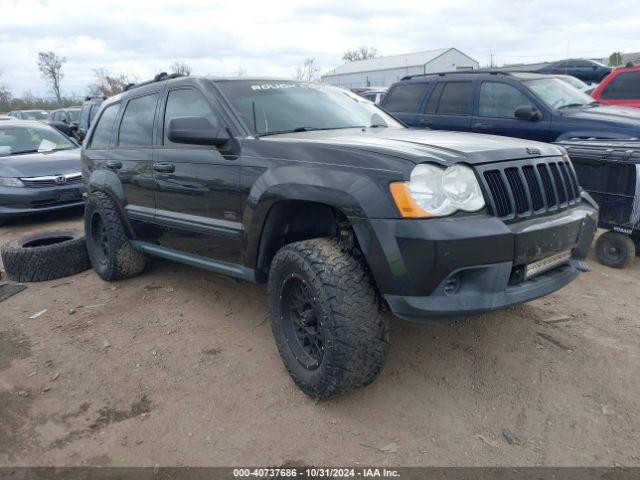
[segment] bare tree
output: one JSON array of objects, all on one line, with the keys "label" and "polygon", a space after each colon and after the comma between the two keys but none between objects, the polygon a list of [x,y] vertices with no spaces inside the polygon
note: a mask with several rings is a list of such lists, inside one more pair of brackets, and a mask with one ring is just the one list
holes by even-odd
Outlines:
[{"label": "bare tree", "polygon": [[345,62],[349,62],[370,59],[375,58],[379,56],[377,48],[372,47],[361,46],[352,50],[350,49],[345,52],[342,57]]},{"label": "bare tree", "polygon": [[297,80],[310,81],[320,81],[320,68],[316,61],[315,57],[307,57],[302,63],[297,66],[295,70],[295,77]]},{"label": "bare tree", "polygon": [[110,75],[106,69],[95,69],[94,74],[96,78],[96,82],[88,86],[88,94],[93,95],[111,96],[122,92],[129,83],[135,82],[135,79],[125,74]]},{"label": "bare tree", "polygon": [[185,62],[181,60],[176,60],[171,66],[170,68],[172,72],[172,73],[181,75],[185,76],[189,76],[191,74],[192,70],[191,66]]},{"label": "bare tree", "polygon": [[[12,99],[12,96],[10,92],[6,86],[2,84],[0,84],[0,110],[8,110],[11,108],[8,108]],[[2,71],[0,71],[0,76],[2,76]]]},{"label": "bare tree", "polygon": [[54,94],[58,102],[62,103],[61,86],[61,79],[63,78],[62,67],[66,60],[64,57],[59,57],[53,50],[48,52],[39,52],[37,64],[42,75],[48,84],[52,93]]}]

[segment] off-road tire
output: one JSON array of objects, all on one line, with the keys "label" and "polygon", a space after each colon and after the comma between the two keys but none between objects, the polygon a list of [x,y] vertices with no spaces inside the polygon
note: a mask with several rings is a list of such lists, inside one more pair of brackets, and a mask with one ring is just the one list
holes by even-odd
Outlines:
[{"label": "off-road tire", "polygon": [[[268,285],[268,302],[273,334],[278,350],[289,373],[296,384],[305,394],[317,399],[321,399],[350,392],[373,382],[383,368],[388,348],[388,332],[380,311],[377,293],[370,277],[361,261],[345,251],[333,239],[324,238],[298,242],[287,245],[277,252],[271,264]],[[285,286],[293,277],[307,286],[317,309],[320,327],[324,333],[322,356],[316,367],[310,369],[297,360],[291,340],[286,334],[287,315],[281,297]]]},{"label": "off-road tire", "polygon": [[72,275],[91,268],[84,238],[81,231],[67,229],[46,231],[30,234],[5,244],[1,250],[3,264],[8,277],[14,281],[23,282],[31,282],[51,280]]},{"label": "off-road tire", "polygon": [[600,262],[604,265],[615,268],[625,268],[631,265],[636,255],[636,248],[633,239],[626,235],[617,232],[609,231],[600,236],[596,243],[596,253]]},{"label": "off-road tire", "polygon": [[[144,254],[134,249],[127,234],[119,209],[109,195],[103,192],[93,192],[88,197],[85,208],[85,236],[87,240],[87,247],[92,266],[101,278],[106,281],[113,281],[137,276],[144,270],[146,259]],[[96,235],[99,229],[100,235]]]}]

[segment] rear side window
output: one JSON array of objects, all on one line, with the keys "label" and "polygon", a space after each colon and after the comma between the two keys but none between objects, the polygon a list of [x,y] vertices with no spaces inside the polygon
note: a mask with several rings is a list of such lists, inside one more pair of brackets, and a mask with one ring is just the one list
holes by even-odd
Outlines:
[{"label": "rear side window", "polygon": [[127,104],[120,126],[118,137],[118,146],[147,146],[153,144],[153,125],[158,94],[153,94],[131,99]]},{"label": "rear side window", "polygon": [[89,125],[90,107],[88,106],[83,106],[80,114],[79,127],[80,128],[85,130],[87,129]]},{"label": "rear side window", "polygon": [[420,102],[426,90],[427,84],[423,83],[397,85],[387,96],[384,107],[387,110],[393,112],[402,112],[413,113],[417,111]]},{"label": "rear side window", "polygon": [[600,96],[604,99],[627,99],[640,100],[640,71],[638,72],[628,72],[622,73],[613,78],[609,85],[604,90]]},{"label": "rear side window", "polygon": [[119,104],[112,104],[105,109],[99,119],[92,136],[90,148],[108,148],[111,136],[118,111]]},{"label": "rear side window", "polygon": [[532,104],[526,97],[526,96],[514,87],[508,84],[493,82],[483,82],[480,89],[479,106],[478,115],[484,117],[511,118],[515,118],[515,111],[518,107]]},{"label": "rear side window", "polygon": [[205,97],[198,91],[190,89],[179,89],[170,91],[167,100],[164,123],[164,144],[172,144],[167,137],[168,133],[168,126],[171,119],[176,117],[197,116],[207,118],[213,126],[217,126],[219,122],[213,113]]},{"label": "rear side window", "polygon": [[473,93],[473,82],[449,82],[444,84],[440,100],[436,112],[437,114],[456,115],[471,115],[471,101]]}]

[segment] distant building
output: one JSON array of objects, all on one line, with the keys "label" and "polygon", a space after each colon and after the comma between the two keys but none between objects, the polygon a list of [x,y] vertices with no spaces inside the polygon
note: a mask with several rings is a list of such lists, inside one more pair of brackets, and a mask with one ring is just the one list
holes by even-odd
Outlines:
[{"label": "distant building", "polygon": [[322,82],[345,88],[351,88],[371,86],[387,87],[407,75],[477,69],[480,67],[478,62],[455,48],[440,49],[399,55],[385,56],[376,58],[345,63],[322,75]]}]

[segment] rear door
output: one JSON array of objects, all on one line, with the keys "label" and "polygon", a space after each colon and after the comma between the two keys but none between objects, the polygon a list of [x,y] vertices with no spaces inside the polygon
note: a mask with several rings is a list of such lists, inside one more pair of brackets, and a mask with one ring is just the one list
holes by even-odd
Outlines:
[{"label": "rear door", "polygon": [[127,202],[126,209],[130,217],[137,220],[148,221],[153,218],[155,211],[155,198],[156,184],[152,169],[153,151],[157,141],[154,137],[154,127],[160,96],[160,91],[151,91],[129,98],[120,117],[116,138],[116,147],[112,152],[111,159],[112,169],[116,170],[123,186]]},{"label": "rear door", "polygon": [[386,95],[383,100],[383,108],[394,115],[409,126],[421,126],[416,123],[416,115],[422,103],[429,84],[426,82],[420,82],[402,83],[402,82],[395,85]]},{"label": "rear door", "polygon": [[[497,81],[482,81],[480,85],[476,111],[472,121],[472,132],[490,134],[542,141],[552,141],[549,130],[550,120],[550,115],[544,111],[538,103],[529,98],[524,89],[520,89],[519,85],[509,84]],[[543,118],[536,121],[522,120],[515,117],[515,110],[522,106],[533,106],[541,112]]]},{"label": "rear door", "polygon": [[441,130],[466,131],[471,131],[471,120],[474,92],[474,80],[451,80],[449,81],[438,81],[432,89],[427,101],[423,104],[421,112],[416,115],[415,123],[420,126]]},{"label": "rear door", "polygon": [[229,148],[172,143],[168,138],[168,126],[171,119],[177,117],[198,116],[207,118],[214,126],[225,126],[220,107],[214,99],[208,98],[195,86],[182,86],[169,89],[165,97],[162,119],[162,148],[157,151],[153,162],[154,174],[158,187],[156,221],[163,229],[158,243],[166,247],[183,252],[231,263],[239,263],[240,259],[242,231],[240,212],[239,180],[240,170],[238,157]]}]

